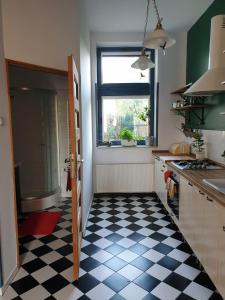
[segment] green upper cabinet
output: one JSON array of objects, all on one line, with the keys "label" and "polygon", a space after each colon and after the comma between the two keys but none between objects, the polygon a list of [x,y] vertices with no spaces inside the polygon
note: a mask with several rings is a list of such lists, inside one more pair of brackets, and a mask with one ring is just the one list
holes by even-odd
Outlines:
[{"label": "green upper cabinet", "polygon": [[[186,73],[187,83],[193,83],[199,79],[201,75],[205,73],[208,68],[209,54],[210,34],[211,22],[211,18],[216,15],[225,14],[225,0],[215,0],[211,5],[199,19],[192,27],[188,32],[187,49],[187,66]],[[205,102],[211,106],[205,110],[205,125],[200,125],[198,119],[193,116],[187,122],[187,126],[191,128],[197,128],[213,130],[225,130],[225,116],[218,114],[221,112],[225,112],[225,94],[217,95],[209,98]]]}]

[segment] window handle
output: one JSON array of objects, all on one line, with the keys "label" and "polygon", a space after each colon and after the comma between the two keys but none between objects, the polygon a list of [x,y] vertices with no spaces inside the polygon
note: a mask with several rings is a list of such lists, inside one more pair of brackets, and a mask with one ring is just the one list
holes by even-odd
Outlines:
[{"label": "window handle", "polygon": [[199,193],[202,195],[206,195],[204,193],[199,190]]}]

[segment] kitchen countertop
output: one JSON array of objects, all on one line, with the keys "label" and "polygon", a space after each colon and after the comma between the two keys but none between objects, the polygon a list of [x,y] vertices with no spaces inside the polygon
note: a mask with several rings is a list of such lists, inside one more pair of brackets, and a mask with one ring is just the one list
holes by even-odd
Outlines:
[{"label": "kitchen countertop", "polygon": [[181,170],[179,169],[169,162],[167,162],[168,165],[178,173],[196,186],[203,192],[207,194],[208,196],[222,204],[224,207],[225,205],[225,195],[206,184],[201,180],[206,179],[210,179],[225,178],[225,169],[221,170]]},{"label": "kitchen countertop", "polygon": [[195,157],[195,156],[191,154],[192,155],[175,155],[171,154],[168,150],[153,150],[152,153],[154,156],[158,157],[164,161],[164,162],[168,162],[174,160],[183,160],[194,159]]}]

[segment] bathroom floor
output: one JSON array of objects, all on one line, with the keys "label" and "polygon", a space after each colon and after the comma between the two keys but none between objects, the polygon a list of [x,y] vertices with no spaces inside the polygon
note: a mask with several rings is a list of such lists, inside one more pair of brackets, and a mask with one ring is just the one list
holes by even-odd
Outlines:
[{"label": "bathroom floor", "polygon": [[98,196],[94,199],[85,236],[83,240],[80,268],[80,279],[74,283],[72,275],[72,262],[71,209],[70,200],[66,200],[59,206],[51,210],[57,210],[61,209],[63,212],[53,234],[45,237],[29,236],[20,239],[21,245],[20,249],[22,265],[12,284],[1,299],[30,299],[34,300],[51,299],[67,299],[120,300],[124,299],[131,300],[149,299],[176,300],[189,300],[193,299],[202,300],[222,300],[221,296],[215,292],[215,287],[205,272],[201,270],[193,253],[176,226],[172,222],[159,200],[153,195],[127,195]]}]

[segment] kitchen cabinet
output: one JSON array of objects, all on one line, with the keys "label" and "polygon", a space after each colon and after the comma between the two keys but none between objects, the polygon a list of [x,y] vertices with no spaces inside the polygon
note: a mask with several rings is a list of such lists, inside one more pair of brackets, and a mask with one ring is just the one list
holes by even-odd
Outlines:
[{"label": "kitchen cabinet", "polygon": [[165,204],[167,199],[167,194],[166,185],[164,179],[164,173],[167,169],[166,163],[158,157],[155,157],[155,191],[158,196],[163,203]]},{"label": "kitchen cabinet", "polygon": [[191,247],[201,263],[223,297],[225,297],[225,206],[223,206],[203,192],[197,187],[181,176],[180,183],[180,228]]}]

